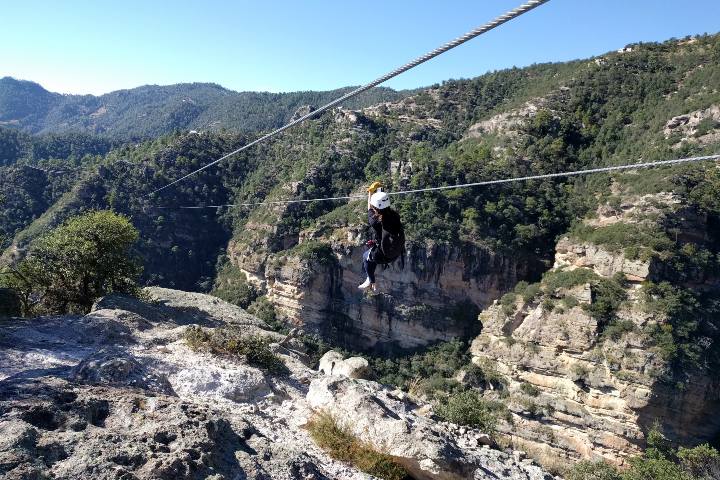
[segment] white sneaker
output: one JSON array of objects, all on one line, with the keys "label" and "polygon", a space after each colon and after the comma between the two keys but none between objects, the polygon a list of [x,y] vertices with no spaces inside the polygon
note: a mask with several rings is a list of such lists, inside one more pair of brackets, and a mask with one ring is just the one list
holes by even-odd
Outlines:
[{"label": "white sneaker", "polygon": [[369,276],[362,284],[358,286],[358,288],[364,290],[371,286],[373,286],[373,291],[374,289],[374,284],[370,282]]}]

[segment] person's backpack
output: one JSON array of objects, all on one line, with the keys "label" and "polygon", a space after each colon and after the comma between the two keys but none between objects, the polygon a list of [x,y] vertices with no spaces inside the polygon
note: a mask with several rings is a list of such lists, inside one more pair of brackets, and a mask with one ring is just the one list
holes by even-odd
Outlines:
[{"label": "person's backpack", "polygon": [[404,267],[405,237],[403,228],[401,227],[394,233],[389,232],[383,226],[380,245],[380,249],[386,259],[390,262],[400,258]]}]

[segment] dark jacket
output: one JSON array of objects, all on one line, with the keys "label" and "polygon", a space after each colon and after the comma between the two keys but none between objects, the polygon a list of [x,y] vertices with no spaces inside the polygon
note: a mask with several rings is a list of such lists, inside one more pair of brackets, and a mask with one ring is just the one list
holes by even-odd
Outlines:
[{"label": "dark jacket", "polygon": [[382,243],[382,233],[383,229],[387,232],[393,235],[404,234],[403,227],[398,213],[390,208],[386,208],[381,215],[383,220],[380,220],[380,215],[376,214],[373,209],[368,209],[368,224],[373,228],[376,243],[376,247],[373,248],[369,259],[380,264],[391,262],[396,259],[388,259],[383,253],[380,247]]}]

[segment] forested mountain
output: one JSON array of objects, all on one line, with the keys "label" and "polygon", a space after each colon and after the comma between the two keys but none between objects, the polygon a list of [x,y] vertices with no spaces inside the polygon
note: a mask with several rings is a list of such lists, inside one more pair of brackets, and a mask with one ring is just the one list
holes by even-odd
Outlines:
[{"label": "forested mountain", "polygon": [[121,145],[119,141],[112,141],[104,137],[85,133],[48,134],[34,136],[13,128],[5,127],[0,127],[0,165],[11,165],[21,161],[25,163],[34,163],[39,161],[52,159],[61,160],[63,164],[76,162],[87,155],[104,155],[110,151],[113,146]]},{"label": "forested mountain", "polygon": [[[713,162],[581,177],[556,178],[391,197],[407,228],[407,270],[383,270],[384,292],[366,296],[359,292],[366,217],[365,202],[314,201],[289,205],[187,209],[183,207],[362,194],[369,181],[380,180],[391,190],[432,187],[720,152],[720,34],[689,39],[635,45],[597,58],[492,72],[474,79],[451,81],[411,94],[382,90],[357,109],[336,109],[152,196],[150,192],[248,142],[285,119],[301,104],[317,104],[338,93],[286,94],[237,94],[212,85],[147,87],[100,97],[57,97],[32,84],[5,79],[15,93],[0,98],[4,122],[12,109],[14,124],[35,132],[82,128],[109,136],[34,135],[13,129],[0,129],[0,264],[15,262],[42,233],[81,212],[107,208],[128,216],[141,235],[136,250],[144,265],[143,283],[215,293],[270,317],[302,325],[345,348],[383,353],[375,366],[382,380],[431,397],[471,386],[509,409],[504,432],[564,461],[593,452],[617,464],[642,451],[652,421],[668,419],[666,433],[673,441],[698,444],[720,434],[715,412],[720,404],[716,372],[720,365],[720,171]],[[473,339],[474,374],[460,386],[460,366],[467,361],[467,343]],[[449,339],[455,342],[423,356],[387,358]],[[134,144],[116,140],[160,135]]]},{"label": "forested mountain", "polygon": [[[50,175],[27,167],[6,168],[1,178],[4,183],[0,230],[5,246],[45,208],[57,201],[43,221],[57,220],[68,205],[74,210],[115,206],[125,213],[143,216],[148,226],[141,237],[162,251],[211,266],[229,234],[266,210],[232,209],[228,212],[161,210],[160,206],[212,204],[290,196],[309,197],[347,194],[369,179],[382,178],[390,185],[415,187],[546,172],[631,160],[674,157],[711,149],[717,124],[713,113],[706,114],[688,140],[682,141],[683,127],[669,132],[665,125],[672,117],[716,105],[718,78],[718,36],[712,36],[693,41],[638,45],[632,52],[561,64],[548,64],[491,73],[471,80],[451,81],[402,100],[357,112],[335,111],[281,136],[278,140],[259,146],[166,191],[152,200],[142,195],[254,137],[240,134],[174,134],[137,145],[120,147],[103,157],[111,143],[88,135],[31,136],[9,129],[0,129],[0,149],[8,165],[20,158],[35,158],[35,167],[60,173]],[[589,208],[593,198],[571,186],[586,184],[586,179],[548,181],[398,198],[398,205],[413,238],[457,243],[470,242],[510,251],[523,251],[547,262],[554,247],[554,238],[568,229],[573,219]],[[235,94],[213,85],[147,87],[95,97],[64,96],[66,103],[144,98],[148,106],[158,91],[180,103],[189,92],[208,99],[213,91],[238,100],[252,95],[298,105],[333,94]],[[330,203],[312,203],[291,208],[279,220],[275,237],[292,236],[338,205]],[[223,232],[201,261],[196,248],[181,245],[188,238],[172,233],[180,217],[186,226],[196,218],[213,225],[209,232]],[[29,83],[5,78],[2,84],[34,99],[12,107],[26,117],[58,98]],[[146,278],[186,289],[213,276],[211,268],[178,284],[159,258],[154,257],[163,274],[146,267]],[[177,126],[160,115],[133,123],[152,132],[167,131]],[[73,171],[56,168],[68,154],[74,159]],[[349,205],[333,215],[354,215]],[[34,236],[26,231],[19,237],[20,243]],[[291,108],[274,110],[281,116],[290,114]],[[223,101],[228,112],[239,104]],[[47,189],[38,175],[54,184]],[[6,95],[0,104],[5,108],[11,103]],[[160,240],[161,231],[173,237]]]},{"label": "forested mountain", "polygon": [[[5,77],[0,79],[0,125],[12,126],[33,134],[44,133],[80,132],[98,134],[118,140],[132,140],[152,138],[177,130],[219,131],[223,129],[247,132],[276,128],[287,122],[299,107],[308,105],[317,107],[347,93],[351,87],[322,92],[313,91],[284,93],[250,92],[235,92],[214,84],[198,83],[163,86],[144,86],[132,89],[116,91],[99,96],[87,95],[63,95],[49,92],[36,83]],[[399,92],[386,88],[376,88],[343,104],[349,108],[357,108],[404,97],[412,92]]]}]

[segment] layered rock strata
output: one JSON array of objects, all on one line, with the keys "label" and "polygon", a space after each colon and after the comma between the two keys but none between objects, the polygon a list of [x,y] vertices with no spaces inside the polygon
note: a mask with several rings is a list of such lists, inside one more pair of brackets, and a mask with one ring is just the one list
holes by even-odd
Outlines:
[{"label": "layered rock strata", "polygon": [[[496,302],[479,316],[484,330],[472,343],[471,352],[476,365],[498,372],[504,384],[504,400],[512,412],[512,421],[503,423],[500,428],[508,442],[550,465],[570,459],[599,458],[621,465],[631,456],[640,453],[645,446],[645,436],[656,422],[672,440],[686,446],[714,440],[720,431],[720,420],[715,413],[720,406],[720,383],[716,377],[690,372],[688,380],[679,386],[668,383],[661,375],[668,367],[665,358],[650,334],[653,325],[663,325],[668,320],[662,314],[645,308],[644,281],[662,278],[665,266],[656,257],[628,259],[624,252],[565,236],[558,242],[554,268],[549,274],[591,274],[598,279],[625,278],[624,301],[617,310],[613,321],[599,320],[591,314],[593,303],[599,301],[596,280],[549,292],[545,279],[540,285],[539,293],[528,299],[518,294],[512,302]],[[602,207],[595,218],[585,222],[598,226],[645,221],[654,203],[677,204],[673,196],[660,196],[653,199],[635,199],[630,206],[613,210]],[[704,241],[702,218],[675,209],[678,219],[695,222],[683,229],[683,234],[699,242]]]}]

